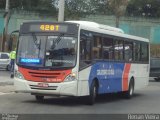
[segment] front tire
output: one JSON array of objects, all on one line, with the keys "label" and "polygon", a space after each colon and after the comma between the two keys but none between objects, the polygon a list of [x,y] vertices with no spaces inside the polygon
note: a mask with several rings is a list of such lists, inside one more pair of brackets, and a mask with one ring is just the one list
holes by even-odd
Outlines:
[{"label": "front tire", "polygon": [[93,81],[91,85],[90,92],[90,94],[87,99],[88,99],[88,103],[89,105],[93,105],[95,102],[95,100],[97,96],[98,91],[98,87],[96,83],[96,81]]}]

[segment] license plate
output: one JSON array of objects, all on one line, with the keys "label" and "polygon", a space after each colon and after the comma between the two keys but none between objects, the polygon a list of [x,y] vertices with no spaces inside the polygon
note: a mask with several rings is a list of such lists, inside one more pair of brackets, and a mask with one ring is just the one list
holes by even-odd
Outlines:
[{"label": "license plate", "polygon": [[38,86],[41,87],[47,88],[49,86],[48,83],[38,83]]}]

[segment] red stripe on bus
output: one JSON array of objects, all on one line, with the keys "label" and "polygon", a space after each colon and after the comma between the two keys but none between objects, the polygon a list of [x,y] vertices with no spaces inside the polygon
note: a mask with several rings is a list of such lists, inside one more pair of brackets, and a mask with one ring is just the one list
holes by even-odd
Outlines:
[{"label": "red stripe on bus", "polygon": [[132,64],[125,64],[123,75],[122,87],[122,91],[127,91],[128,89],[128,83],[129,73],[131,65]]}]

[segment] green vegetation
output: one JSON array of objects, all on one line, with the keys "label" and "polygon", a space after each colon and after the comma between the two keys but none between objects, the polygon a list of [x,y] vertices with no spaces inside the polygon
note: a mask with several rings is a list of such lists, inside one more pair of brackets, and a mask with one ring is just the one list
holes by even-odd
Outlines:
[{"label": "green vegetation", "polygon": [[[85,0],[87,1],[79,0],[65,0],[65,17],[66,19],[70,18],[74,18],[79,19],[80,17],[84,17],[86,15],[91,14],[110,15],[114,15],[118,17],[121,16],[126,15],[124,16],[146,17],[150,17],[155,18],[160,17],[160,0]],[[41,15],[57,16],[58,10],[58,0],[10,0],[10,7],[13,12],[13,10],[17,10],[32,11],[37,12]],[[0,9],[4,9],[5,7],[5,1],[7,0],[0,0]]]}]

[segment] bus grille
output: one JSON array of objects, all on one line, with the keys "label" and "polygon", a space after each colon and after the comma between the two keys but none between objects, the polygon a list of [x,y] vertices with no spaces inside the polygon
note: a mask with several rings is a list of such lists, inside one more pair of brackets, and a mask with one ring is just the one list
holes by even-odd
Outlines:
[{"label": "bus grille", "polygon": [[40,72],[42,73],[34,72],[29,72],[29,74],[33,77],[47,78],[55,78],[60,75],[62,74],[60,73],[51,73],[43,72],[45,73]]},{"label": "bus grille", "polygon": [[34,70],[20,67],[18,69],[23,75],[26,80],[36,82],[42,82],[55,83],[59,83],[63,82],[66,77],[71,73],[71,70]]}]

